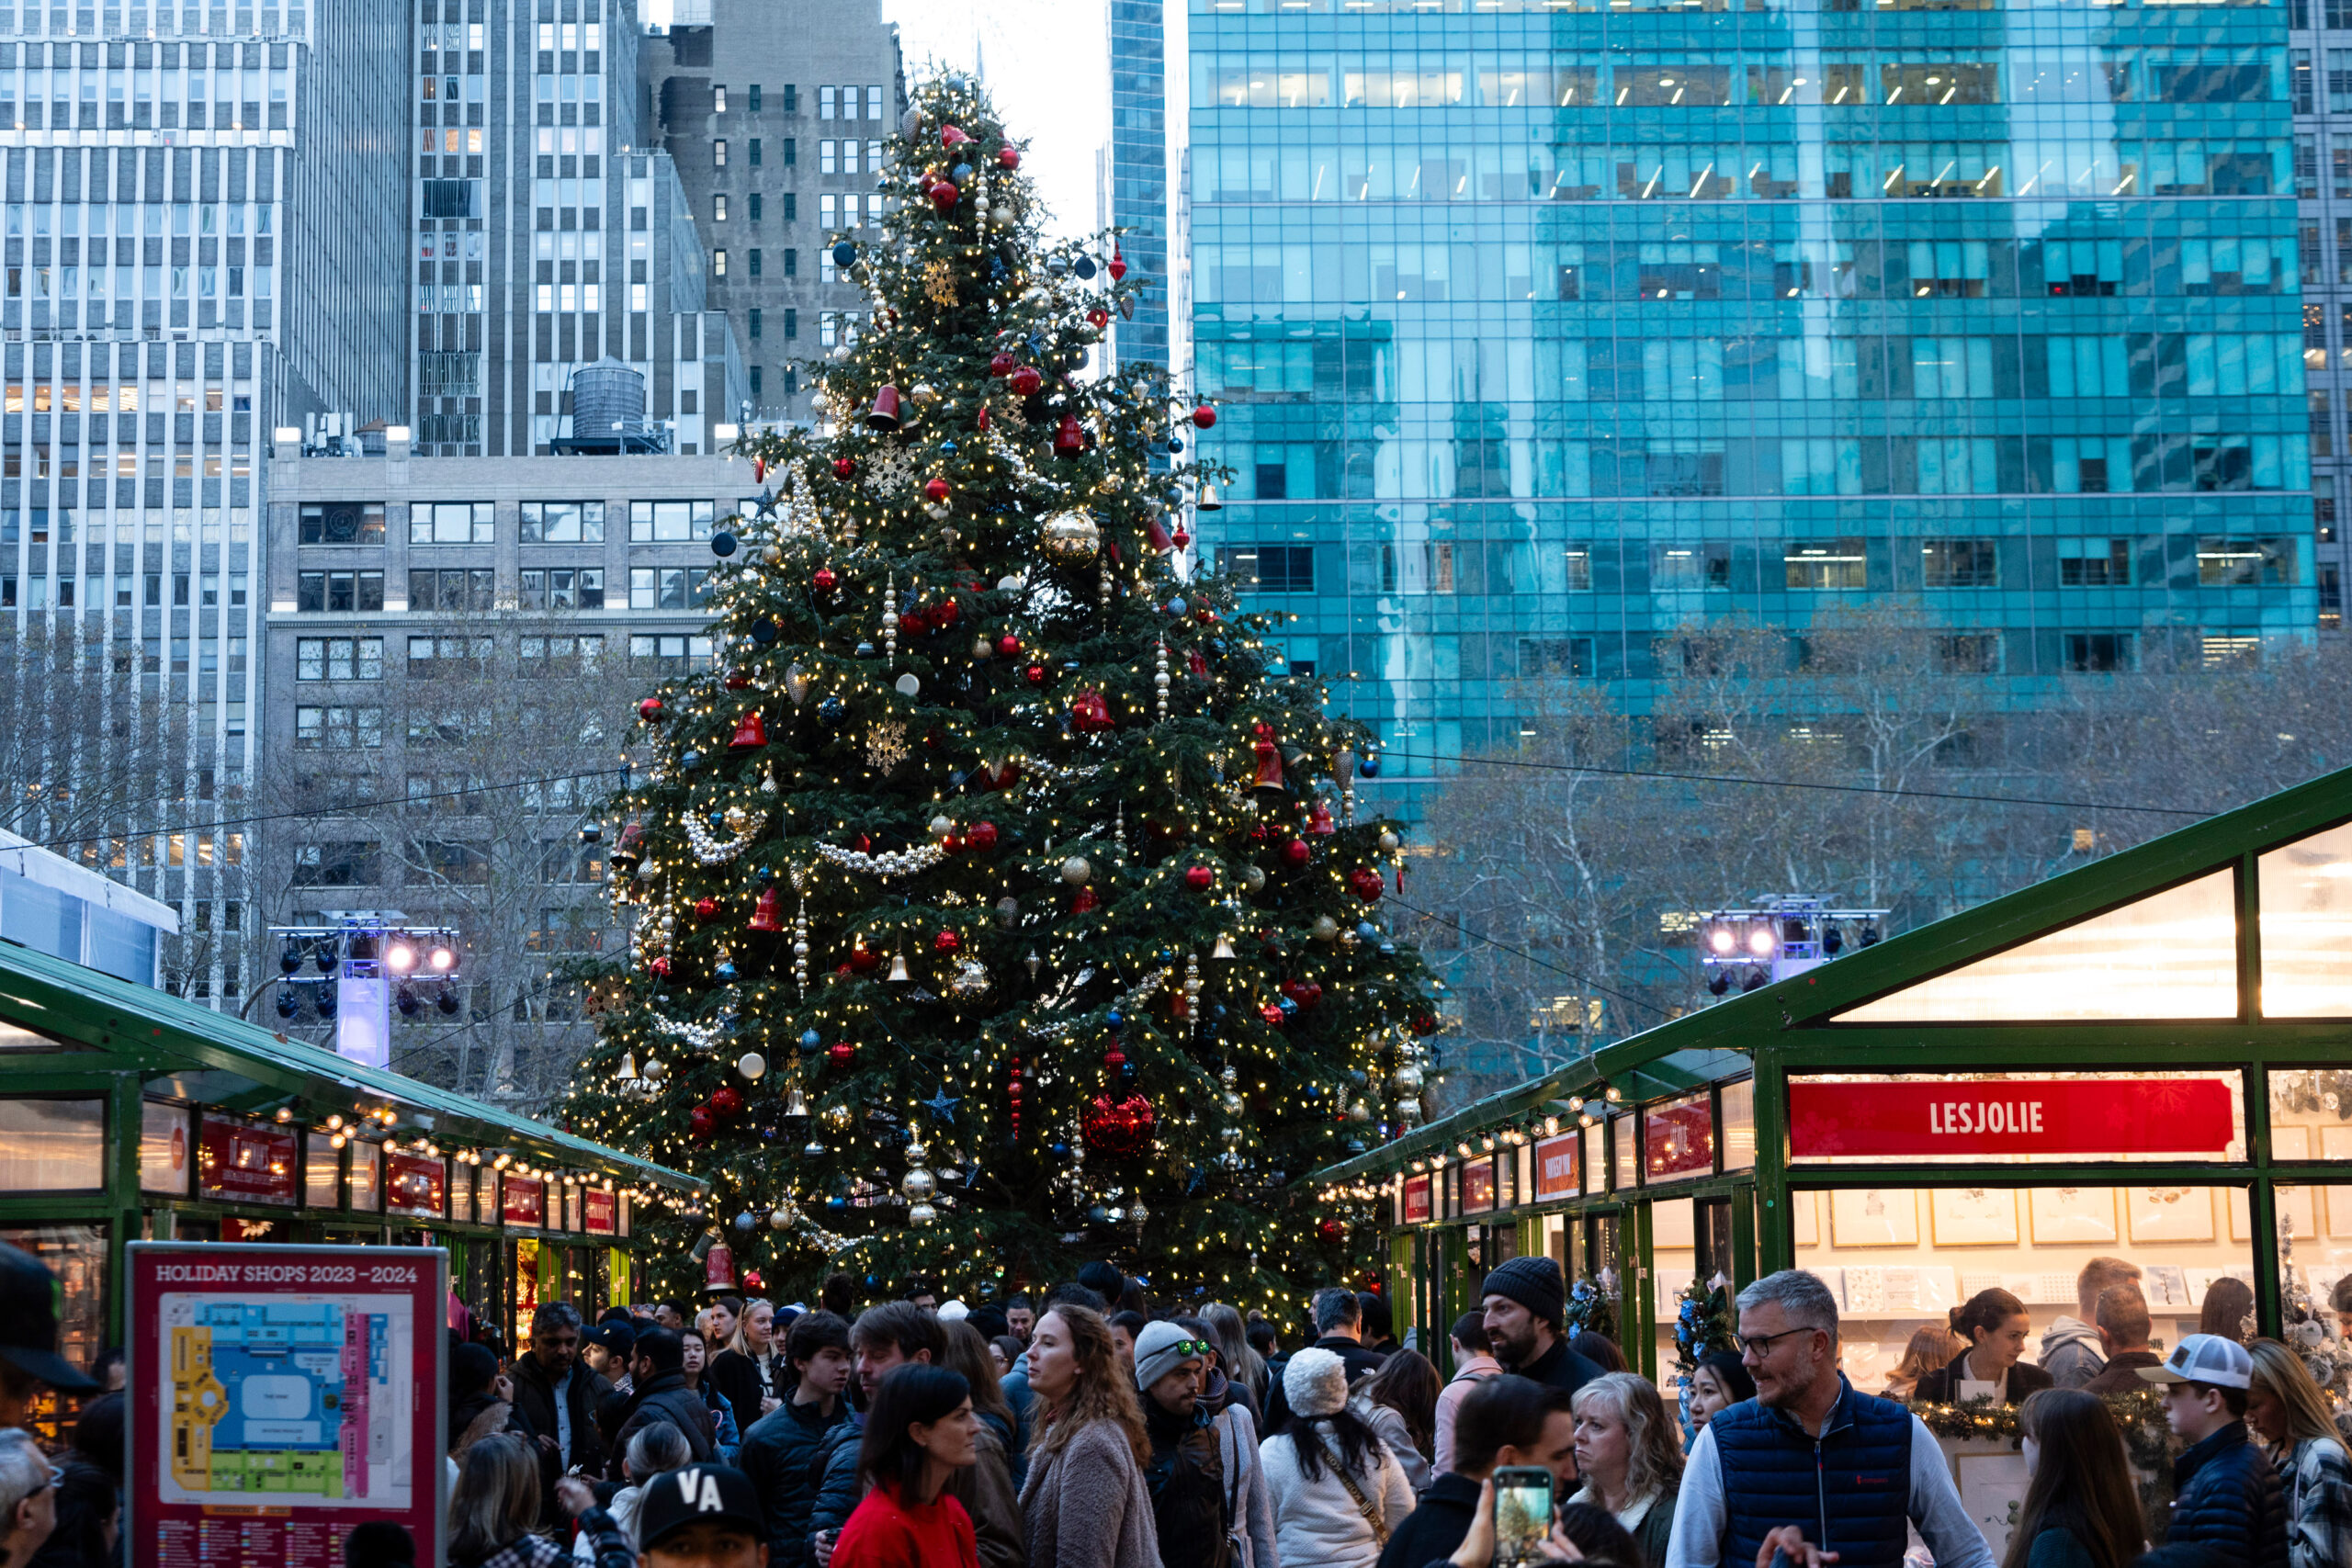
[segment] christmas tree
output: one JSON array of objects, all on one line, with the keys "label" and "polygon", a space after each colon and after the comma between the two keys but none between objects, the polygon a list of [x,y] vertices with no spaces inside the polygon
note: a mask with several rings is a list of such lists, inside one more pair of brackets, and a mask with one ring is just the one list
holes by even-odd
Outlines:
[{"label": "christmas tree", "polygon": [[1216,411],[1176,401],[1155,367],[1081,379],[1091,348],[1152,281],[1129,276],[1115,238],[1045,247],[1020,155],[975,84],[951,76],[922,89],[891,143],[878,238],[837,240],[832,259],[872,297],[871,322],[812,372],[820,423],[747,442],[761,500],[714,535],[716,668],[665,686],[639,705],[638,783],[617,802],[613,883],[632,945],[600,985],[600,1042],[570,1103],[575,1128],[711,1179],[716,1199],[668,1256],[683,1284],[693,1230],[776,1287],[843,1267],[887,1289],[917,1276],[976,1302],[1114,1256],[1163,1293],[1272,1306],[1370,1261],[1369,1213],[1310,1201],[1292,1183],[1413,1120],[1434,987],[1379,919],[1401,847],[1394,823],[1357,819],[1354,777],[1377,770],[1360,728],[1328,718],[1315,682],[1280,676],[1261,620],[1237,613],[1228,582],[1188,572],[1188,508],[1213,506],[1215,472],[1175,458]]}]

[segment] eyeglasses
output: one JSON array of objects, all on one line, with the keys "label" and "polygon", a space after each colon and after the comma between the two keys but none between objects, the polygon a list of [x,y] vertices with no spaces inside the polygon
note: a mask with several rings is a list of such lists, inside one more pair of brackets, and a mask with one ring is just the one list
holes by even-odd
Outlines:
[{"label": "eyeglasses", "polygon": [[1814,1333],[1815,1329],[1801,1326],[1773,1334],[1736,1337],[1736,1342],[1744,1356],[1752,1355],[1760,1360],[1770,1355],[1772,1346],[1777,1340],[1792,1336]]}]

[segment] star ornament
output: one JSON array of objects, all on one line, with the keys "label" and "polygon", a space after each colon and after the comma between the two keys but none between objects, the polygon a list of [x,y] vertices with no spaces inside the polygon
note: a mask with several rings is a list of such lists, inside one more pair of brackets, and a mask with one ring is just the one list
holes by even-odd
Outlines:
[{"label": "star ornament", "polygon": [[947,1096],[943,1087],[931,1100],[922,1102],[924,1106],[943,1122],[952,1123],[955,1119],[956,1108],[960,1102],[960,1098]]}]

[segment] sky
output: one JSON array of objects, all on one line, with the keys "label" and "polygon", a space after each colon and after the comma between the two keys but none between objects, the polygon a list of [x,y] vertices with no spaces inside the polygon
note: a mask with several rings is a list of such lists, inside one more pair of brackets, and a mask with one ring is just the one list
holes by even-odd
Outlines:
[{"label": "sky", "polygon": [[[883,0],[884,19],[897,24],[910,85],[939,68],[970,71],[984,65],[988,85],[1012,137],[1030,143],[1023,163],[1051,216],[1046,231],[1056,237],[1091,232],[1097,225],[1096,159],[1109,140],[1107,23],[1100,0]],[[641,13],[649,23],[668,22],[670,0],[649,0]]]}]

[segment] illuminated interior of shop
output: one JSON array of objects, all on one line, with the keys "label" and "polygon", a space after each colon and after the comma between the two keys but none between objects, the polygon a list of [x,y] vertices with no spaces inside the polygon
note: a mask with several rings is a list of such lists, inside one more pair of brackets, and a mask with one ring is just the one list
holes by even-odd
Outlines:
[{"label": "illuminated interior of shop", "polygon": [[2352,823],[2312,835],[2258,857],[2262,1012],[2269,1018],[2341,1018],[2352,1016],[2352,967],[2343,963],[2347,942],[2352,941]]}]

